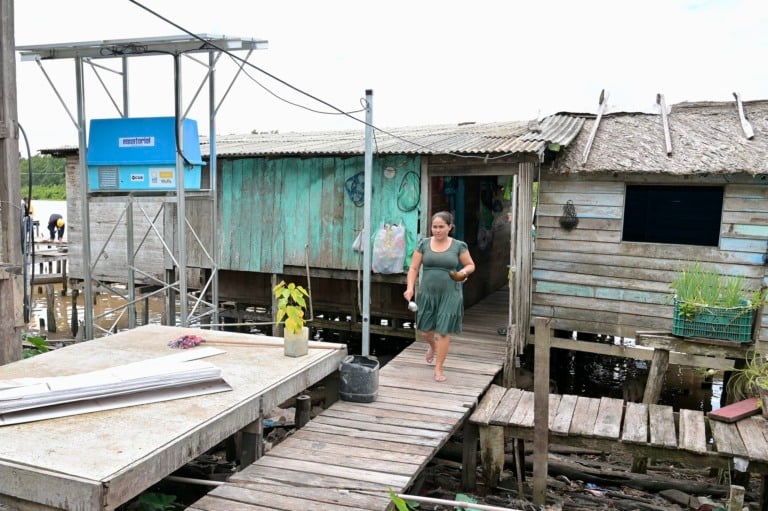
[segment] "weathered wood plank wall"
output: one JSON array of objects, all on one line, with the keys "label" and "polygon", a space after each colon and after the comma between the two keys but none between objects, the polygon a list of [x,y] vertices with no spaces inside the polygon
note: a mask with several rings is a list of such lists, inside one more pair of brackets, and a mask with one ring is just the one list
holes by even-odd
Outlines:
[{"label": "weathered wood plank wall", "polygon": [[[363,224],[363,207],[355,206],[345,190],[345,181],[363,170],[363,157],[342,158],[336,157],[303,159],[294,157],[271,160],[267,158],[223,160],[220,180],[221,240],[222,247],[221,268],[225,270],[281,273],[284,266],[305,266],[308,254],[310,268],[357,271],[361,258],[351,247]],[[403,223],[411,236],[416,240],[419,209],[406,212],[398,209],[397,198],[404,174],[410,171],[420,174],[419,157],[381,156],[374,161],[372,176],[373,198],[371,206],[372,235],[383,223]],[[392,166],[397,172],[394,178],[385,178],[383,170]]]},{"label": "weathered wood plank wall", "polygon": [[[677,270],[689,261],[698,260],[724,274],[745,276],[751,289],[768,283],[763,257],[768,239],[768,189],[761,180],[747,177],[709,177],[696,180],[706,185],[721,184],[725,186],[719,247],[622,242],[622,226],[626,183],[681,184],[680,178],[654,175],[651,182],[647,176],[570,175],[566,177],[543,173],[540,188],[537,235],[533,266],[534,290],[532,316],[552,317],[551,328],[619,336],[634,337],[636,330],[672,330],[673,308],[669,286]],[[579,220],[578,227],[568,232],[557,222],[568,199],[573,201]],[[760,340],[768,340],[768,322],[764,318],[759,333]]]}]

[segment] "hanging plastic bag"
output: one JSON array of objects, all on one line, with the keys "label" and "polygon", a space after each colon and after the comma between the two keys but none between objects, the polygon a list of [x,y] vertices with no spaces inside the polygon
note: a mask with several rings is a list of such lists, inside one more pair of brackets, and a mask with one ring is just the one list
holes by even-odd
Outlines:
[{"label": "hanging plastic bag", "polygon": [[373,244],[372,269],[374,273],[390,274],[403,273],[405,254],[406,232],[404,225],[392,224],[384,224],[376,233]]},{"label": "hanging plastic bag", "polygon": [[352,248],[353,251],[361,253],[365,250],[363,250],[362,241],[362,236],[363,232],[361,230],[357,235],[353,243]]}]

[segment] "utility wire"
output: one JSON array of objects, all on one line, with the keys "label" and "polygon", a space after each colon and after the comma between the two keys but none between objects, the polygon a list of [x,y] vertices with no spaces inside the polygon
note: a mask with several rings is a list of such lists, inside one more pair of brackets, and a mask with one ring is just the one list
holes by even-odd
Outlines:
[{"label": "utility wire", "polygon": [[[136,0],[128,0],[132,3],[179,30],[203,43],[207,47],[211,47],[252,68],[283,85],[303,95],[328,107],[336,112],[364,125],[398,140],[426,150],[434,151],[433,146],[426,145],[410,140],[378,127],[354,116],[330,103],[316,96],[297,87],[241,57],[190,31],[146,6]],[[458,154],[446,151],[436,153],[469,159],[495,160],[516,154],[517,153],[508,153],[492,157],[488,156]]]}]

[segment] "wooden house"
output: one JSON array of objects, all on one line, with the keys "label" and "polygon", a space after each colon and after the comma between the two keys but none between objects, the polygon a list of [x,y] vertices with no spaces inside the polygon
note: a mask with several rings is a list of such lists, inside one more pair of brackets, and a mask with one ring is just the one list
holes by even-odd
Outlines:
[{"label": "wooden house", "polygon": [[[677,271],[690,261],[698,261],[724,275],[743,275],[752,290],[766,285],[768,254],[768,101],[738,102],[721,103],[685,103],[674,105],[667,114],[621,113],[589,118],[573,143],[541,171],[533,272],[532,315],[551,318],[552,329],[634,338],[638,330],[672,331],[673,317],[670,285]],[[768,341],[768,320],[760,312],[754,337],[759,341]],[[572,227],[566,220],[575,216],[578,223]]]},{"label": "wooden house", "polygon": [[[216,137],[216,175],[204,171],[204,185],[216,190],[216,229],[212,228],[211,195],[201,191],[185,197],[188,239],[200,238],[200,243],[189,243],[185,255],[191,287],[203,280],[214,266],[206,249],[216,236],[219,296],[222,302],[229,302],[238,316],[250,319],[270,312],[272,283],[284,279],[311,286],[316,326],[352,331],[360,331],[361,255],[352,248],[363,224],[362,196],[364,161],[363,129],[343,132],[230,135]],[[537,123],[519,122],[433,126],[376,131],[372,175],[372,235],[385,224],[405,225],[407,236],[406,260],[401,272],[372,274],[371,299],[372,333],[413,337],[413,330],[402,326],[413,319],[402,296],[409,256],[418,238],[425,236],[432,213],[445,209],[455,212],[456,237],[467,242],[479,270],[465,286],[465,302],[468,307],[507,284],[515,251],[525,249],[513,242],[512,218],[529,239],[532,220],[532,185],[540,165],[555,149],[567,146],[584,123],[576,116],[551,116]],[[167,279],[175,267],[173,259],[167,256],[153,231],[161,230],[171,246],[175,244],[176,208],[173,196],[131,197],[140,203],[142,214],[134,214],[134,238],[141,241],[147,266],[136,278],[137,284]],[[113,224],[120,223],[125,196],[89,197],[92,260],[100,256],[92,276],[106,281],[125,282],[126,250]],[[69,233],[72,258],[70,276],[82,279],[83,272],[77,256],[83,231],[79,225],[82,199],[76,153],[67,168]],[[207,141],[202,141],[203,157],[210,156]],[[531,259],[517,257],[518,263]]]}]

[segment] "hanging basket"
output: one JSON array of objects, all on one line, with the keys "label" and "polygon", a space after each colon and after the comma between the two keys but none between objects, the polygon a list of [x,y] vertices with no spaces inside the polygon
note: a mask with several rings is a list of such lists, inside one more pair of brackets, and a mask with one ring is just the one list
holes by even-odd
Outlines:
[{"label": "hanging basket", "polygon": [[571,230],[577,226],[579,221],[577,216],[575,207],[572,201],[568,200],[566,204],[563,207],[563,215],[559,218],[559,222],[562,228],[566,230]]}]

